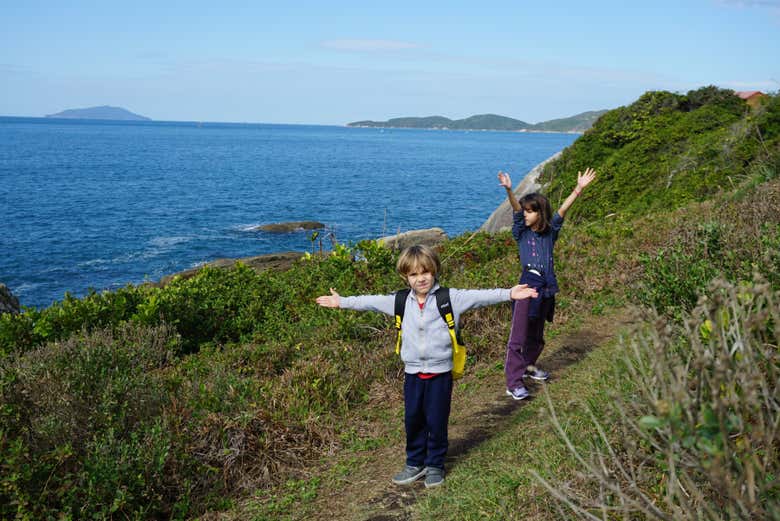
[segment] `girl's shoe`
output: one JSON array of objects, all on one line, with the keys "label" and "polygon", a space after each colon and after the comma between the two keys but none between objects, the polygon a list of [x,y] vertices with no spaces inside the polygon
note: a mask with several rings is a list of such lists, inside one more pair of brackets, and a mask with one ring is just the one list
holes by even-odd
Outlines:
[{"label": "girl's shoe", "polygon": [[506,394],[510,396],[515,400],[522,400],[526,398],[530,395],[528,391],[523,385],[512,390],[506,390]]},{"label": "girl's shoe", "polygon": [[550,375],[549,373],[541,369],[537,368],[533,366],[529,366],[523,375],[523,378],[529,377],[534,380],[541,381],[545,381],[549,379]]}]

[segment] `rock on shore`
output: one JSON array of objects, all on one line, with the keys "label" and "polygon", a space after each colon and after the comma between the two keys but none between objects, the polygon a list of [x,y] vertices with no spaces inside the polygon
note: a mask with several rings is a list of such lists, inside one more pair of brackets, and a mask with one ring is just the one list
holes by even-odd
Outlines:
[{"label": "rock on shore", "polygon": [[252,228],[252,231],[263,231],[277,233],[286,233],[305,230],[313,230],[324,229],[325,225],[322,223],[314,221],[294,221],[290,222],[274,223],[262,225]]},{"label": "rock on shore", "polygon": [[6,313],[17,314],[20,312],[20,304],[18,299],[4,284],[0,283],[0,314]]},{"label": "rock on shore", "polygon": [[276,270],[284,270],[290,268],[294,262],[303,256],[303,252],[282,252],[237,259],[229,258],[218,259],[207,263],[201,266],[163,277],[159,282],[153,285],[162,287],[168,284],[176,277],[187,279],[191,278],[197,274],[199,270],[205,266],[221,268],[229,268],[235,265],[239,261],[248,266],[256,271],[263,271],[271,269]]},{"label": "rock on shore", "polygon": [[391,236],[384,237],[378,240],[385,246],[392,249],[403,249],[412,245],[421,244],[432,247],[437,245],[447,240],[447,236],[443,229],[435,227],[427,229],[410,231]]}]

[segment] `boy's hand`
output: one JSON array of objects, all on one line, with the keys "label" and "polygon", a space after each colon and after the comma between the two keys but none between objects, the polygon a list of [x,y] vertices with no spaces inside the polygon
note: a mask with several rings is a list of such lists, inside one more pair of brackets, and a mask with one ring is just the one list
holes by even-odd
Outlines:
[{"label": "boy's hand", "polygon": [[512,189],[512,182],[510,177],[508,173],[500,171],[499,170],[498,177],[500,185],[501,186],[510,190]]},{"label": "boy's hand", "polygon": [[534,288],[530,288],[524,284],[522,285],[516,285],[510,289],[510,296],[512,300],[521,300],[529,298],[534,298],[538,296],[537,292]]},{"label": "boy's hand", "polygon": [[580,191],[583,189],[595,179],[596,173],[594,169],[587,167],[584,173],[578,172],[577,187]]},{"label": "boy's hand", "polygon": [[338,308],[340,303],[340,295],[332,288],[330,288],[331,295],[321,296],[316,298],[316,303],[323,307],[334,308]]}]

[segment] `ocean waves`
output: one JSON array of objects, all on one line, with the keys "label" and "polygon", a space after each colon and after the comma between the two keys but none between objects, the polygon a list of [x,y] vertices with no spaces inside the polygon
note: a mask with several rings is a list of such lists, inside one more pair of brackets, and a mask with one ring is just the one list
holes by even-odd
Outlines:
[{"label": "ocean waves", "polygon": [[439,226],[451,235],[478,228],[505,196],[496,186],[495,171],[508,169],[517,181],[534,165],[571,143],[576,136],[560,134],[477,133],[408,131],[383,134],[375,129],[271,125],[201,128],[172,124],[139,126],[80,121],[40,121],[0,118],[0,185],[6,215],[11,217],[0,240],[0,279],[28,306],[43,306],[62,298],[66,291],[76,295],[151,280],[220,258],[239,258],[281,251],[308,251],[310,232],[272,234],[254,230],[258,225],[277,222],[312,220],[323,222],[341,243],[412,229]]}]

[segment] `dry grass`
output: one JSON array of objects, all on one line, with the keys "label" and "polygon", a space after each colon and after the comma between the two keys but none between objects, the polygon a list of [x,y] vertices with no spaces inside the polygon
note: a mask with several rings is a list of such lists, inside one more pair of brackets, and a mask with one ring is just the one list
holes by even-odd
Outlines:
[{"label": "dry grass", "polygon": [[608,418],[590,415],[596,437],[587,448],[575,446],[568,437],[550,402],[552,423],[579,465],[585,484],[553,483],[536,474],[537,479],[579,519],[599,520],[643,518],[665,520],[777,519],[780,514],[778,475],[780,471],[780,386],[780,355],[778,351],[780,316],[780,297],[764,282],[739,287],[717,280],[680,330],[661,317],[627,344],[626,377],[634,391],[616,402]]}]

